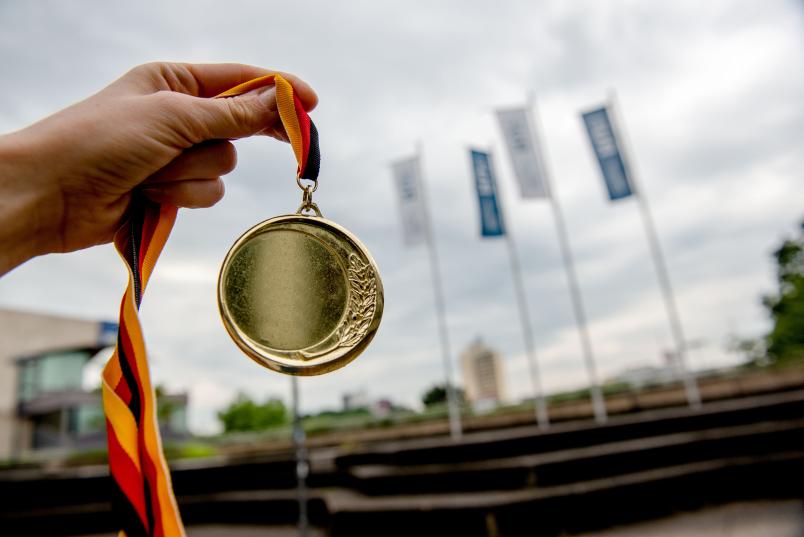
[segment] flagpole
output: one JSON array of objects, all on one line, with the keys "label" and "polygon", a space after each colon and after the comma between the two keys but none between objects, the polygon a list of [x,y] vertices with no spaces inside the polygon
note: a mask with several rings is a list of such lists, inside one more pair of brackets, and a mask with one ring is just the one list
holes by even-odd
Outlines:
[{"label": "flagpole", "polygon": [[[694,409],[700,408],[702,404],[698,385],[694,375],[690,370],[687,364],[686,353],[686,341],[675,297],[665,259],[660,245],[647,198],[643,191],[630,160],[630,152],[623,146],[620,153],[625,161],[632,187],[638,201],[638,205],[648,241],[650,250],[662,293],[664,303],[676,349],[676,359],[681,369],[688,405]],[[611,126],[615,134],[615,138],[622,141],[622,145],[625,146],[625,140],[619,127],[618,108],[616,93],[612,90],[609,94],[609,107],[612,111]]]},{"label": "flagpole", "polygon": [[[574,317],[577,326],[583,354],[585,366],[590,385],[590,391],[595,419],[599,423],[605,423],[608,417],[605,402],[599,380],[595,357],[588,330],[586,315],[575,268],[574,259],[568,237],[563,213],[556,194],[553,190],[549,174],[546,169],[545,152],[541,151],[542,175],[551,207],[570,294]],[[534,113],[535,107],[535,99],[531,93],[528,97],[528,120],[531,124],[534,141],[542,139],[538,115]]]},{"label": "flagpole", "polygon": [[307,537],[309,524],[308,520],[307,505],[307,500],[308,494],[306,480],[309,473],[309,465],[306,446],[306,441],[305,434],[301,420],[300,409],[299,381],[297,376],[291,376],[292,400],[292,412],[293,426],[292,435],[295,452],[296,473],[297,481],[297,500],[299,512],[298,521],[298,525],[299,537]]},{"label": "flagpole", "polygon": [[[518,252],[511,229],[506,220],[503,196],[500,185],[501,181],[496,181],[498,203],[505,237],[510,259],[510,263],[522,330],[523,338],[525,345],[528,365],[533,389],[536,418],[539,428],[545,430],[549,428],[549,417],[541,379],[541,375],[536,355],[528,304],[523,280]],[[493,176],[496,177],[493,162],[493,151],[489,147],[489,164]]]},{"label": "flagpole", "polygon": [[446,386],[447,402],[450,431],[450,435],[453,440],[459,440],[462,435],[462,427],[459,403],[452,380],[452,368],[451,355],[448,331],[446,320],[446,311],[443,294],[438,254],[435,242],[426,190],[424,186],[424,178],[422,161],[423,157],[423,152],[421,144],[417,142],[416,149],[418,172],[417,176],[420,182],[419,187],[421,194],[426,242],[428,249],[435,305],[438,323],[440,344],[441,348]]}]

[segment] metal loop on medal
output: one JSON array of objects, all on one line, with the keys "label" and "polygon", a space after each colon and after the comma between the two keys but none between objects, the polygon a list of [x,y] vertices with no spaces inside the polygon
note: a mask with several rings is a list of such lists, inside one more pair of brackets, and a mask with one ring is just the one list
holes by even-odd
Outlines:
[{"label": "metal loop on medal", "polygon": [[[308,212],[314,213],[317,217],[322,217],[322,214],[317,205],[312,200],[312,195],[317,187],[317,180],[314,185],[308,185],[303,188],[302,202],[296,213],[302,215]],[[300,181],[299,184],[301,186]]]},{"label": "metal loop on medal", "polygon": [[311,188],[311,193],[316,191],[318,187],[318,179],[304,179],[313,182],[309,185],[303,185],[301,177],[297,176],[296,179],[298,187],[304,191]]}]

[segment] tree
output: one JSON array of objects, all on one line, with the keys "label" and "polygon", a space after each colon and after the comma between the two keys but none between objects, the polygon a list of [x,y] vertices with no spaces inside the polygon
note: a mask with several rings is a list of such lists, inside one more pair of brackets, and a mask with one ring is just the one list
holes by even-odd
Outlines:
[{"label": "tree", "polygon": [[241,393],[224,409],[218,413],[218,417],[224,428],[224,432],[240,432],[265,430],[288,423],[289,419],[285,405],[281,400],[274,398],[269,399],[262,403],[258,403]]},{"label": "tree", "polygon": [[[426,407],[437,404],[442,404],[447,402],[447,395],[446,384],[438,384],[426,391],[422,397],[422,402]],[[464,392],[461,388],[453,387],[456,393],[459,403],[463,403],[464,399]]]},{"label": "tree", "polygon": [[166,425],[170,422],[171,418],[178,408],[177,404],[169,399],[167,389],[161,384],[157,384],[154,389],[157,405],[157,417],[160,424]]},{"label": "tree", "polygon": [[774,361],[781,362],[804,360],[804,220],[800,227],[798,237],[785,240],[773,254],[777,266],[778,294],[765,296],[763,302],[773,321],[773,329],[766,337],[765,342],[769,358]]}]

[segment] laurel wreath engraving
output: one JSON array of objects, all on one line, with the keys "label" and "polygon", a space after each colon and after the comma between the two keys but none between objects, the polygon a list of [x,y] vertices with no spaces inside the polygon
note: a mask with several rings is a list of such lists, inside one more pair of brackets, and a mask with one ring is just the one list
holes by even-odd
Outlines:
[{"label": "laurel wreath engraving", "polygon": [[349,300],[346,315],[337,330],[339,340],[338,347],[355,346],[365,335],[373,318],[376,308],[376,281],[374,272],[368,263],[364,263],[356,254],[349,254],[348,278],[350,286]]}]

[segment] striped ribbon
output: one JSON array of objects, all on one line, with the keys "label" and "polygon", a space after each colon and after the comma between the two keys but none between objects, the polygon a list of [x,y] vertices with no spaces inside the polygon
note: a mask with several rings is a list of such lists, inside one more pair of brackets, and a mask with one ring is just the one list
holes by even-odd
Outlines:
[{"label": "striped ribbon", "polygon": [[320,158],[317,129],[304,109],[300,100],[293,90],[292,85],[277,73],[253,79],[221,93],[216,97],[230,97],[239,95],[267,85],[275,84],[277,108],[294,152],[298,164],[297,177],[305,179],[316,180],[319,174]]},{"label": "striped ribbon", "polygon": [[[157,260],[167,240],[176,218],[177,207],[156,204],[135,193],[130,211],[129,222],[117,232],[114,242],[129,271],[129,282],[121,303],[117,347],[102,372],[102,393],[106,419],[109,465],[114,484],[113,507],[118,519],[120,537],[183,537],[185,533],[173,492],[170,476],[162,448],[157,418],[156,397],[151,383],[146,350],[138,313],[141,300]],[[316,129],[289,83],[277,73],[249,81],[222,93],[218,97],[236,96],[266,85],[275,84],[278,110],[298,163],[297,177],[315,180],[319,172],[320,158]]]}]

